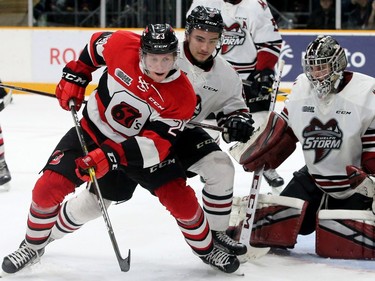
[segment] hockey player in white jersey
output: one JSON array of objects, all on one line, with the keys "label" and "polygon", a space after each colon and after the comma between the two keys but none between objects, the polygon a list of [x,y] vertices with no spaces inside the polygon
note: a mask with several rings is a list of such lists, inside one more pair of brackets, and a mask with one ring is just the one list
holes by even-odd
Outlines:
[{"label": "hockey player in white jersey", "polygon": [[247,154],[244,168],[252,171],[263,165],[275,168],[283,162],[294,150],[297,140],[301,145],[306,166],[294,173],[292,179],[278,197],[281,201],[276,202],[270,197],[260,197],[258,206],[251,240],[251,244],[293,248],[298,234],[307,235],[316,231],[316,251],[318,255],[335,258],[375,258],[374,241],[375,203],[374,205],[375,182],[372,176],[375,172],[375,78],[366,75],[346,70],[347,60],[344,50],[332,36],[321,35],[309,44],[303,59],[304,74],[298,76],[279,119],[286,121],[284,129],[272,128],[281,133],[273,147],[262,147],[260,152],[254,141],[253,152]]},{"label": "hockey player in white jersey", "polygon": [[[282,39],[275,21],[265,0],[194,0],[188,13],[195,7],[199,5],[220,9],[225,25],[221,54],[234,68],[239,73],[241,78],[245,81],[244,86],[247,104],[252,114],[258,111],[258,114],[253,115],[256,122],[262,122],[269,109],[271,88],[274,80],[274,69],[280,55]],[[273,193],[279,193],[281,187],[284,183],[283,179],[274,169],[270,169],[264,172],[264,176],[268,183],[273,189]]]}]

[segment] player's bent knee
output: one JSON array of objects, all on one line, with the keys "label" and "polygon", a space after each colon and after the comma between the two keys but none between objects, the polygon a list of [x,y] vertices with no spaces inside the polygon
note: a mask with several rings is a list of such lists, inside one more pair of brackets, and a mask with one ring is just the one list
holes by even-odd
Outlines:
[{"label": "player's bent knee", "polygon": [[231,159],[228,154],[222,151],[214,151],[207,155],[201,159],[196,163],[188,169],[202,176],[205,180],[205,185],[204,190],[210,194],[212,189],[216,195],[227,195],[232,193],[233,189],[235,169]]},{"label": "player's bent knee", "polygon": [[182,220],[189,220],[194,219],[197,215],[197,211],[199,207],[198,201],[195,194],[194,190],[190,186],[186,185],[186,180],[179,178],[165,184],[158,188],[154,191],[159,200],[163,206],[165,206],[175,219]]},{"label": "player's bent knee", "polygon": [[62,203],[66,195],[67,195],[75,190],[75,184],[69,180],[65,177],[53,171],[45,170],[43,174],[37,181],[32,192],[32,200],[34,204],[40,208],[50,208],[54,206],[58,205]]},{"label": "player's bent knee", "polygon": [[318,218],[316,230],[316,253],[320,256],[329,258],[348,259],[375,259],[375,251],[374,247],[375,243],[375,216],[371,211],[353,210],[321,210],[318,215]]},{"label": "player's bent knee", "polygon": [[[67,201],[66,206],[66,212],[69,219],[73,221],[77,224],[83,224],[89,221],[97,218],[101,216],[102,214],[96,195],[92,193],[85,189],[75,197]],[[111,201],[103,199],[106,209],[111,205]]]}]

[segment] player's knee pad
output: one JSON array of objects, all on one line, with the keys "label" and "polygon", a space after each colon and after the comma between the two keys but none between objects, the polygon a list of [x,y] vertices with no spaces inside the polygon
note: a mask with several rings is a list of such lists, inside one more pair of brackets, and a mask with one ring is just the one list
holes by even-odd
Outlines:
[{"label": "player's knee pad", "polygon": [[319,256],[331,258],[352,259],[375,259],[375,216],[371,211],[353,210],[321,210],[318,215],[316,231],[316,252]]},{"label": "player's knee pad", "polygon": [[[55,240],[63,237],[67,234],[75,231],[88,221],[98,218],[102,213],[95,194],[90,192],[86,189],[85,189],[75,197],[72,198],[63,203],[60,209],[57,220],[55,224],[52,229],[51,238]],[[112,202],[112,201],[104,199],[103,200],[106,210]]]},{"label": "player's knee pad", "polygon": [[198,174],[204,178],[205,182],[204,191],[210,194],[214,194],[219,196],[223,196],[227,195],[232,194],[233,190],[235,168],[228,154],[222,151],[213,151],[192,165],[188,170]]},{"label": "player's knee pad", "polygon": [[[268,195],[260,194],[259,196],[251,234],[250,243],[253,246],[269,246],[293,248],[296,243],[297,238],[304,216],[307,204],[306,202],[300,199],[281,196]],[[240,204],[240,207],[234,207],[231,216],[229,234],[235,239],[239,239],[246,212],[246,208],[248,203],[248,198],[234,199],[234,206]]]},{"label": "player's knee pad", "polygon": [[185,179],[180,178],[169,182],[157,188],[154,192],[163,206],[168,210],[175,219],[180,220],[188,221],[194,219],[197,215],[199,207],[200,209],[194,190],[190,186],[186,185]]},{"label": "player's knee pad", "polygon": [[65,177],[55,172],[50,170],[46,170],[43,174],[37,181],[32,192],[32,200],[34,205],[39,209],[48,209],[55,206],[60,205],[63,201],[66,195],[67,195],[75,190],[75,184],[69,180]]},{"label": "player's knee pad", "polygon": [[[75,197],[69,199],[66,203],[65,212],[65,216],[70,220],[76,224],[83,224],[89,221],[97,218],[102,215],[101,209],[98,203],[98,200],[95,194],[92,193],[85,189]],[[112,201],[103,199],[106,209],[108,209]]]}]

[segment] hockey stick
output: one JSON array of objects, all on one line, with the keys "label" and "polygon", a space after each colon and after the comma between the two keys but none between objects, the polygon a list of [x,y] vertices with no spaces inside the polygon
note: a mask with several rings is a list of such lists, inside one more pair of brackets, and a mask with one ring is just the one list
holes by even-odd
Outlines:
[{"label": "hockey stick", "polygon": [[6,85],[2,83],[0,83],[0,87],[5,88],[16,90],[23,92],[26,92],[40,95],[44,96],[53,97],[51,98],[55,98],[57,97],[53,94],[40,91],[26,88],[10,85]]},{"label": "hockey stick", "polygon": [[[35,90],[27,88],[12,85],[8,85],[1,83],[0,82],[0,87],[2,88],[6,88],[19,91],[24,92],[41,95],[44,96],[54,98],[56,98],[56,95],[51,93]],[[83,103],[87,103],[86,99],[85,101],[84,99]]]},{"label": "hockey stick", "polygon": [[[90,176],[91,182],[93,184],[96,196],[97,196],[99,206],[101,210],[104,220],[106,224],[109,235],[115,252],[121,271],[125,272],[129,271],[130,267],[130,260],[131,252],[129,248],[128,257],[124,258],[121,257],[121,255],[114,233],[110,220],[109,216],[102,197],[97,179],[95,174],[95,170],[90,167],[88,171]],[[75,126],[77,133],[84,155],[88,155],[88,150],[84,138],[82,128],[80,125],[77,113],[75,109],[75,104],[73,100],[70,100],[69,104],[71,113],[74,120]]]},{"label": "hockey stick", "polygon": [[[258,197],[261,184],[262,175],[264,170],[264,166],[254,171],[252,183],[249,195],[249,199],[246,210],[245,218],[242,227],[240,238],[240,242],[244,244],[248,247],[247,257],[251,259],[258,256],[266,254],[270,248],[255,248],[250,245],[250,241],[251,235],[255,214],[257,202]],[[269,111],[273,111],[275,107],[277,95],[281,79],[283,67],[284,67],[284,60],[280,60],[278,74],[276,79],[274,82],[271,95],[271,100],[269,108]],[[263,253],[253,253],[258,251],[263,251]]]},{"label": "hockey stick", "polygon": [[227,129],[219,126],[217,126],[208,124],[194,121],[190,121],[187,123],[198,127],[199,127],[207,129],[209,129],[221,132],[225,132],[226,130]]}]

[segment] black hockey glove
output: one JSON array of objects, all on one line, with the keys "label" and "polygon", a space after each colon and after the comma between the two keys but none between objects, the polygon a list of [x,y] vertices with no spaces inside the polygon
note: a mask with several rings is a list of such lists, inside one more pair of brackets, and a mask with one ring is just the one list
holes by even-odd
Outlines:
[{"label": "black hockey glove", "polygon": [[264,96],[269,95],[272,91],[272,86],[275,78],[274,75],[274,71],[270,69],[265,69],[261,71],[255,71],[251,74],[249,76],[247,79],[251,82],[252,91],[258,96]]},{"label": "black hockey glove", "polygon": [[228,117],[224,124],[225,132],[223,132],[222,136],[225,142],[228,143],[235,141],[243,142],[243,143],[247,142],[250,138],[255,128],[251,125],[255,122],[254,121],[249,113],[239,113],[241,114],[233,115]]}]

